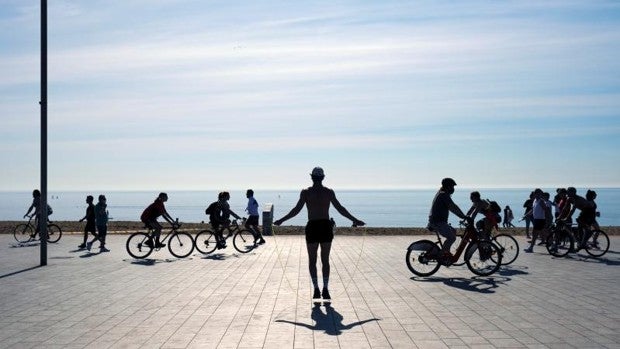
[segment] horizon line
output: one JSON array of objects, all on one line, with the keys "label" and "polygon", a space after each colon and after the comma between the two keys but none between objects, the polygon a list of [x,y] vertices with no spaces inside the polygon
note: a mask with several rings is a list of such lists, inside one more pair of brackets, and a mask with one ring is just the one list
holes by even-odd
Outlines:
[{"label": "horizon line", "polygon": [[[118,192],[163,192],[167,191],[178,192],[190,192],[194,191],[198,192],[213,191],[244,191],[249,189],[267,191],[299,191],[300,187],[292,188],[282,188],[272,187],[268,188],[253,187],[249,188],[211,188],[189,189],[174,188],[158,189],[68,189],[48,190],[48,193],[55,192],[84,192],[95,191]],[[438,189],[440,185],[435,186],[422,186],[400,187],[344,187],[340,188],[329,186],[326,187],[333,189],[335,188],[341,191],[386,191],[409,190],[431,190]],[[521,190],[525,189],[532,190],[536,188],[547,189],[565,188],[568,186],[554,186],[550,185],[528,186],[490,186],[486,187],[482,186],[457,186],[456,190],[462,189],[469,190],[496,190],[500,189],[505,190]],[[620,185],[594,185],[590,186],[576,185],[572,187],[580,189],[620,189]],[[0,189],[0,192],[29,192],[33,189]]]}]

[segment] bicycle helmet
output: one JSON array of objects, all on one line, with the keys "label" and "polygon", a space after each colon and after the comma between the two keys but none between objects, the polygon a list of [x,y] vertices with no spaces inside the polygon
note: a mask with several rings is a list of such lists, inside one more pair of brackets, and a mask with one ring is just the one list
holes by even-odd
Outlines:
[{"label": "bicycle helmet", "polygon": [[443,180],[442,178],[441,184],[443,187],[448,186],[455,186],[457,185],[455,181],[451,178],[444,178]]}]

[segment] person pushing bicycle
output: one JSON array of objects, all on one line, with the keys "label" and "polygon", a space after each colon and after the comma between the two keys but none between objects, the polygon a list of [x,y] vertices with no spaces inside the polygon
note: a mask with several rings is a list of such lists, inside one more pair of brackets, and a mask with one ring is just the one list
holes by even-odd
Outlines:
[{"label": "person pushing bicycle", "polygon": [[234,216],[236,219],[240,219],[241,217],[231,210],[228,201],[230,198],[230,193],[225,191],[218,194],[218,200],[210,204],[204,212],[209,215],[210,223],[214,230],[218,249],[222,249],[227,247],[223,235],[223,230],[231,224],[230,215]]},{"label": "person pushing bicycle", "polygon": [[160,215],[169,223],[174,226],[177,224],[175,222],[166,210],[164,204],[168,199],[168,194],[163,192],[158,195],[155,201],[144,210],[140,218],[141,220],[148,228],[153,230],[152,234],[146,244],[151,247],[153,247],[153,239],[155,243],[155,248],[161,248],[167,246],[159,241],[162,228],[157,219]]},{"label": "person pushing bicycle", "polygon": [[[40,206],[41,194],[39,190],[35,189],[32,194],[33,198],[32,204],[31,204],[23,218],[29,217],[30,218],[34,217],[35,219],[34,228],[35,226],[35,233],[38,233],[40,229],[39,226],[39,221],[41,218]],[[49,204],[47,206],[47,215],[50,215],[54,212]],[[31,216],[30,212],[34,210]]]}]

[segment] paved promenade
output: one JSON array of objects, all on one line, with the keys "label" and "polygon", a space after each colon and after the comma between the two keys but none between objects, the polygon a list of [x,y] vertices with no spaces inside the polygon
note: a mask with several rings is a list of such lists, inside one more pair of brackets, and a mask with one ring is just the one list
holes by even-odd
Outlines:
[{"label": "paved promenade", "polygon": [[80,236],[64,236],[58,244],[49,245],[48,266],[39,267],[39,244],[18,246],[10,235],[2,234],[0,240],[0,348],[380,348],[620,348],[620,237],[612,237],[610,253],[600,259],[588,258],[584,252],[561,260],[549,256],[543,246],[531,254],[521,253],[516,262],[490,277],[476,277],[465,267],[442,268],[431,278],[415,278],[405,266],[405,250],[411,241],[421,237],[403,236],[336,236],[332,252],[331,305],[313,305],[303,236],[267,237],[267,244],[246,255],[236,253],[231,245],[222,253],[206,256],[196,253],[182,260],[172,257],[167,250],[156,252],[146,261],[132,260],[125,251],[126,235],[109,236],[109,253],[91,253],[76,250]]}]

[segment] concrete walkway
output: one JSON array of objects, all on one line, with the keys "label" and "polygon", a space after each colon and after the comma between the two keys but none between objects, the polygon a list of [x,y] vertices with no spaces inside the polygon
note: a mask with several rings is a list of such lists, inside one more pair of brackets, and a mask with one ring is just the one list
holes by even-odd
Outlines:
[{"label": "concrete walkway", "polygon": [[246,255],[237,253],[231,246],[222,253],[206,256],[195,253],[187,259],[176,259],[166,250],[157,251],[144,261],[132,260],[125,251],[126,235],[109,236],[109,253],[90,253],[75,249],[81,239],[77,236],[64,236],[58,244],[50,245],[48,265],[39,268],[39,244],[18,246],[10,235],[0,235],[0,348],[347,348],[620,348],[620,251],[620,237],[612,237],[610,253],[600,259],[589,258],[583,253],[560,259],[549,256],[543,246],[531,254],[521,253],[516,262],[490,277],[476,277],[465,267],[442,268],[431,278],[415,278],[405,265],[405,251],[410,242],[420,236],[336,236],[332,252],[331,306],[312,304],[304,238],[300,236],[267,237],[267,244]]}]

